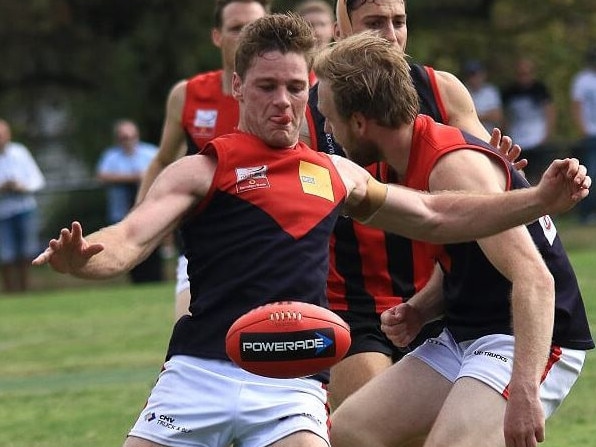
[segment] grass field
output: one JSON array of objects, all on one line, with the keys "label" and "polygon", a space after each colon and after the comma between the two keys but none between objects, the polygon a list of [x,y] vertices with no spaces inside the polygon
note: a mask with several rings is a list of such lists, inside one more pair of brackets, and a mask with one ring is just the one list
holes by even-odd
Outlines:
[{"label": "grass field", "polygon": [[[36,272],[37,290],[45,282],[50,290],[38,290],[17,298],[0,299],[0,447],[78,447],[85,444],[100,447],[119,447],[142,406],[160,368],[171,328],[173,284],[169,282],[146,286],[129,286],[123,280],[106,283],[74,281],[42,269]],[[593,393],[596,388],[596,353],[591,351],[581,377],[568,399],[548,423],[546,447],[596,446],[596,400]],[[581,283],[593,333],[596,333],[596,227],[574,228],[563,223],[560,229]]]}]

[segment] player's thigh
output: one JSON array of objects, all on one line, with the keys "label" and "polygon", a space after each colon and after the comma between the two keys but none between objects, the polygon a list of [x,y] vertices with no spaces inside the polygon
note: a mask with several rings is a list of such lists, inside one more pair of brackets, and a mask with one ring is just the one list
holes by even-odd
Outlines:
[{"label": "player's thigh", "polygon": [[371,379],[388,368],[392,365],[391,357],[381,352],[362,352],[345,358],[340,362],[332,367],[329,386],[329,400],[331,408],[335,409],[349,396],[359,389]]},{"label": "player's thigh", "polygon": [[144,439],[134,436],[128,436],[125,441],[123,445],[123,447],[165,447],[164,445],[160,444]]},{"label": "player's thigh", "polygon": [[332,415],[331,440],[334,447],[357,445],[353,440],[358,439],[366,446],[389,445],[402,445],[424,436],[428,433],[452,385],[449,381],[418,358],[407,356],[371,380],[346,400]]},{"label": "player's thigh", "polygon": [[473,378],[464,377],[457,380],[447,398],[427,439],[425,447],[435,447],[448,445],[452,447],[479,447],[488,446],[493,447],[504,446],[503,422],[506,405],[506,401],[497,391],[485,384]]},{"label": "player's thigh", "polygon": [[283,438],[269,445],[269,447],[329,447],[329,443],[314,433],[309,431],[299,431]]}]

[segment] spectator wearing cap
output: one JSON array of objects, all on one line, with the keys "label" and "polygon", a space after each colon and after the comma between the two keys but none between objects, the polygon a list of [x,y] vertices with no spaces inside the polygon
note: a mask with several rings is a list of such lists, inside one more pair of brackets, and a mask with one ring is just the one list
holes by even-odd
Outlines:
[{"label": "spectator wearing cap", "polygon": [[[579,132],[580,137],[576,145],[578,156],[586,167],[590,176],[596,179],[596,45],[587,50],[585,57],[585,65],[573,78],[571,83],[572,117]],[[596,198],[592,195],[579,204],[579,215],[582,223],[596,224]]]},{"label": "spectator wearing cap", "polygon": [[462,80],[469,91],[473,100],[478,117],[489,133],[496,127],[500,128],[503,121],[503,116],[501,96],[498,88],[487,80],[489,76],[484,65],[479,60],[469,60],[464,63],[462,73]]}]

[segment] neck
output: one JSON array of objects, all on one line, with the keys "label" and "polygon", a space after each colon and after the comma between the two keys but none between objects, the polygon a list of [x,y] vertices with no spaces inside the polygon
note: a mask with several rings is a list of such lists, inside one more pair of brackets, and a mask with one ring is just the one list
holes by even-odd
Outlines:
[{"label": "neck", "polygon": [[412,141],[413,125],[403,125],[398,128],[389,128],[378,126],[374,129],[375,139],[379,147],[384,160],[395,170],[400,178],[404,176],[407,170]]},{"label": "neck", "polygon": [[221,86],[223,94],[230,96],[232,95],[232,82],[233,70],[229,69],[225,69],[223,70],[222,79],[222,86]]}]

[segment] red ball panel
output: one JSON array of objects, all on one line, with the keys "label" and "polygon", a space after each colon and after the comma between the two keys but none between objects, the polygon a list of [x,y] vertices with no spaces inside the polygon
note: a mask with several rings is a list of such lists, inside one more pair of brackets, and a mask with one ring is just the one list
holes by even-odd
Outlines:
[{"label": "red ball panel", "polygon": [[346,353],[351,343],[349,326],[338,316],[328,309],[311,304],[293,301],[273,303],[259,307],[238,318],[228,331],[226,338],[226,350],[229,357],[242,368],[256,374],[269,377],[280,378],[302,377],[312,375],[330,367],[341,360]]}]

